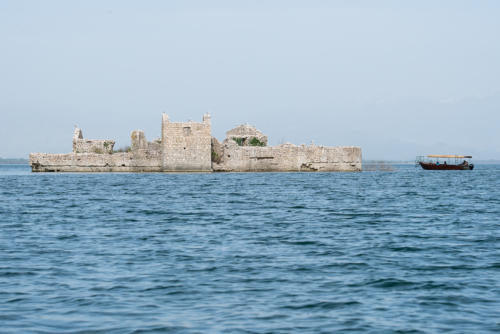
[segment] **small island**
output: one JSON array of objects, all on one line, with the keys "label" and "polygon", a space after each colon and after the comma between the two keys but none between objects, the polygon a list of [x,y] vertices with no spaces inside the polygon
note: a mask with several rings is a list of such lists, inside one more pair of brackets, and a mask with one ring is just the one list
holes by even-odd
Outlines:
[{"label": "small island", "polygon": [[361,171],[361,148],[353,146],[328,147],[313,145],[295,145],[288,143],[275,146],[268,146],[268,137],[251,125],[241,125],[227,132],[225,139],[221,142],[211,135],[211,116],[205,113],[201,122],[171,122],[167,114],[163,114],[161,138],[148,142],[142,130],[132,130],[130,148],[114,151],[115,141],[85,139],[81,129],[75,128],[73,138],[73,149],[71,153],[64,154],[30,153],[29,161],[33,172],[301,172]]}]

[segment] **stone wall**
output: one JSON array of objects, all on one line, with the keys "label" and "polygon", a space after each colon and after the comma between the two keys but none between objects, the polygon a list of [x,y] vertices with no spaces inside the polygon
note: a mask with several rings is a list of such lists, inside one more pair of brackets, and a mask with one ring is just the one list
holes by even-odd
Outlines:
[{"label": "stone wall", "polygon": [[211,123],[209,115],[204,115],[202,123],[192,122],[171,122],[166,114],[163,114],[162,123],[162,138],[161,142],[162,150],[162,165],[164,171],[181,171],[204,172],[212,171],[211,160]]},{"label": "stone wall", "polygon": [[113,152],[114,141],[104,140],[89,140],[83,139],[83,135],[81,129],[76,128],[73,137],[73,153],[63,154],[57,154],[35,153],[30,154],[30,163],[34,172],[162,172],[161,147],[159,141],[147,142],[143,131],[137,130],[133,131],[131,135],[131,147],[129,152]]},{"label": "stone wall", "polygon": [[142,151],[140,150],[146,151],[148,148],[148,143],[145,136],[144,132],[140,130],[133,130],[131,134],[131,151]]},{"label": "stone wall", "polygon": [[73,139],[73,153],[84,153],[107,154],[112,154],[115,142],[116,141],[110,140],[98,140],[84,139],[83,136],[82,130],[78,128],[75,128]]},{"label": "stone wall", "polygon": [[[212,172],[246,172],[317,171],[361,171],[361,149],[357,147],[331,147],[284,144],[277,146],[252,146],[249,140],[256,137],[261,144],[267,144],[267,137],[255,128],[248,125],[240,126],[228,132],[227,137],[222,144],[215,138],[211,137],[211,121],[209,115],[204,115],[202,122],[171,122],[165,113],[162,118],[162,138],[151,142],[147,141],[144,132],[140,130],[133,131],[131,135],[131,147],[127,152],[113,153],[114,140],[85,140],[80,129],[76,128],[73,138],[73,153],[61,154],[30,153],[30,163],[34,172]],[[246,141],[236,141],[232,138],[244,138]]]},{"label": "stone wall", "polygon": [[361,171],[361,149],[358,147],[326,147],[313,145],[309,146],[304,145],[298,146],[290,144],[268,147],[259,147],[239,146],[235,143],[228,142],[223,145],[223,153],[221,163],[213,163],[213,171],[237,172],[288,171]]},{"label": "stone wall", "polygon": [[160,154],[139,154],[131,152],[129,153],[97,154],[93,153],[79,153],[57,154],[35,153],[30,154],[30,163],[33,172],[162,172]]},{"label": "stone wall", "polygon": [[130,148],[131,152],[145,153],[154,154],[161,154],[161,140],[157,139],[151,142],[147,142],[144,132],[141,130],[134,130],[131,134],[131,144]]},{"label": "stone wall", "polygon": [[223,152],[223,147],[219,141],[214,137],[212,137],[211,142],[211,155],[212,163],[221,163],[221,162],[223,158],[224,150]]}]

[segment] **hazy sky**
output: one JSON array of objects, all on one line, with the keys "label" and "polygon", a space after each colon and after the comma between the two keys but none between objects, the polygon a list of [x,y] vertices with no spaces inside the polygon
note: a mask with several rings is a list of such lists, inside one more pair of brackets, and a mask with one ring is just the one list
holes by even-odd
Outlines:
[{"label": "hazy sky", "polygon": [[412,159],[420,153],[468,153],[479,159],[500,159],[500,1],[289,1],[44,1],[0,0],[0,157],[26,157],[31,152],[65,153],[70,151],[73,125],[81,127],[86,138],[117,140],[116,147],[128,145],[131,130],[142,129],[149,140],[160,137],[161,113],[166,111],[174,121],[201,120],[203,112],[211,112],[213,136],[223,140],[226,131],[241,123],[253,124],[269,136],[271,145],[286,142],[361,146],[366,159]]}]

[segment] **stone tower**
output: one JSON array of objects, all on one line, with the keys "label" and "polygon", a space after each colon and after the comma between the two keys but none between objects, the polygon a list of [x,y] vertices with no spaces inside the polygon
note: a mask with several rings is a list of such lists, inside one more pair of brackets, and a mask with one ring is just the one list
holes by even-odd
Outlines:
[{"label": "stone tower", "polygon": [[162,138],[161,142],[162,168],[164,172],[173,172],[177,171],[181,172],[208,172],[212,171],[211,158],[211,122],[210,115],[204,114],[202,123],[196,122],[171,122],[166,114],[162,114]]}]

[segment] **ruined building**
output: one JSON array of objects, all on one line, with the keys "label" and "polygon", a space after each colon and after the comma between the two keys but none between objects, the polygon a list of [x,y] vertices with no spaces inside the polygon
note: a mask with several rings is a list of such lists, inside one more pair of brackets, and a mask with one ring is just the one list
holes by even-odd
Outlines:
[{"label": "ruined building", "polygon": [[76,127],[73,138],[73,153],[57,154],[35,153],[30,154],[30,162],[33,172],[222,172],[307,171],[361,171],[361,149],[357,147],[327,147],[312,145],[303,145],[283,144],[276,146],[268,146],[268,137],[251,125],[241,125],[227,132],[222,143],[211,135],[211,119],[209,114],[204,115],[202,122],[171,122],[166,114],[162,115],[161,138],[148,142],[143,131],[136,130],[131,133],[131,146],[124,150],[114,151],[114,140],[95,140],[85,139],[81,130]]}]

